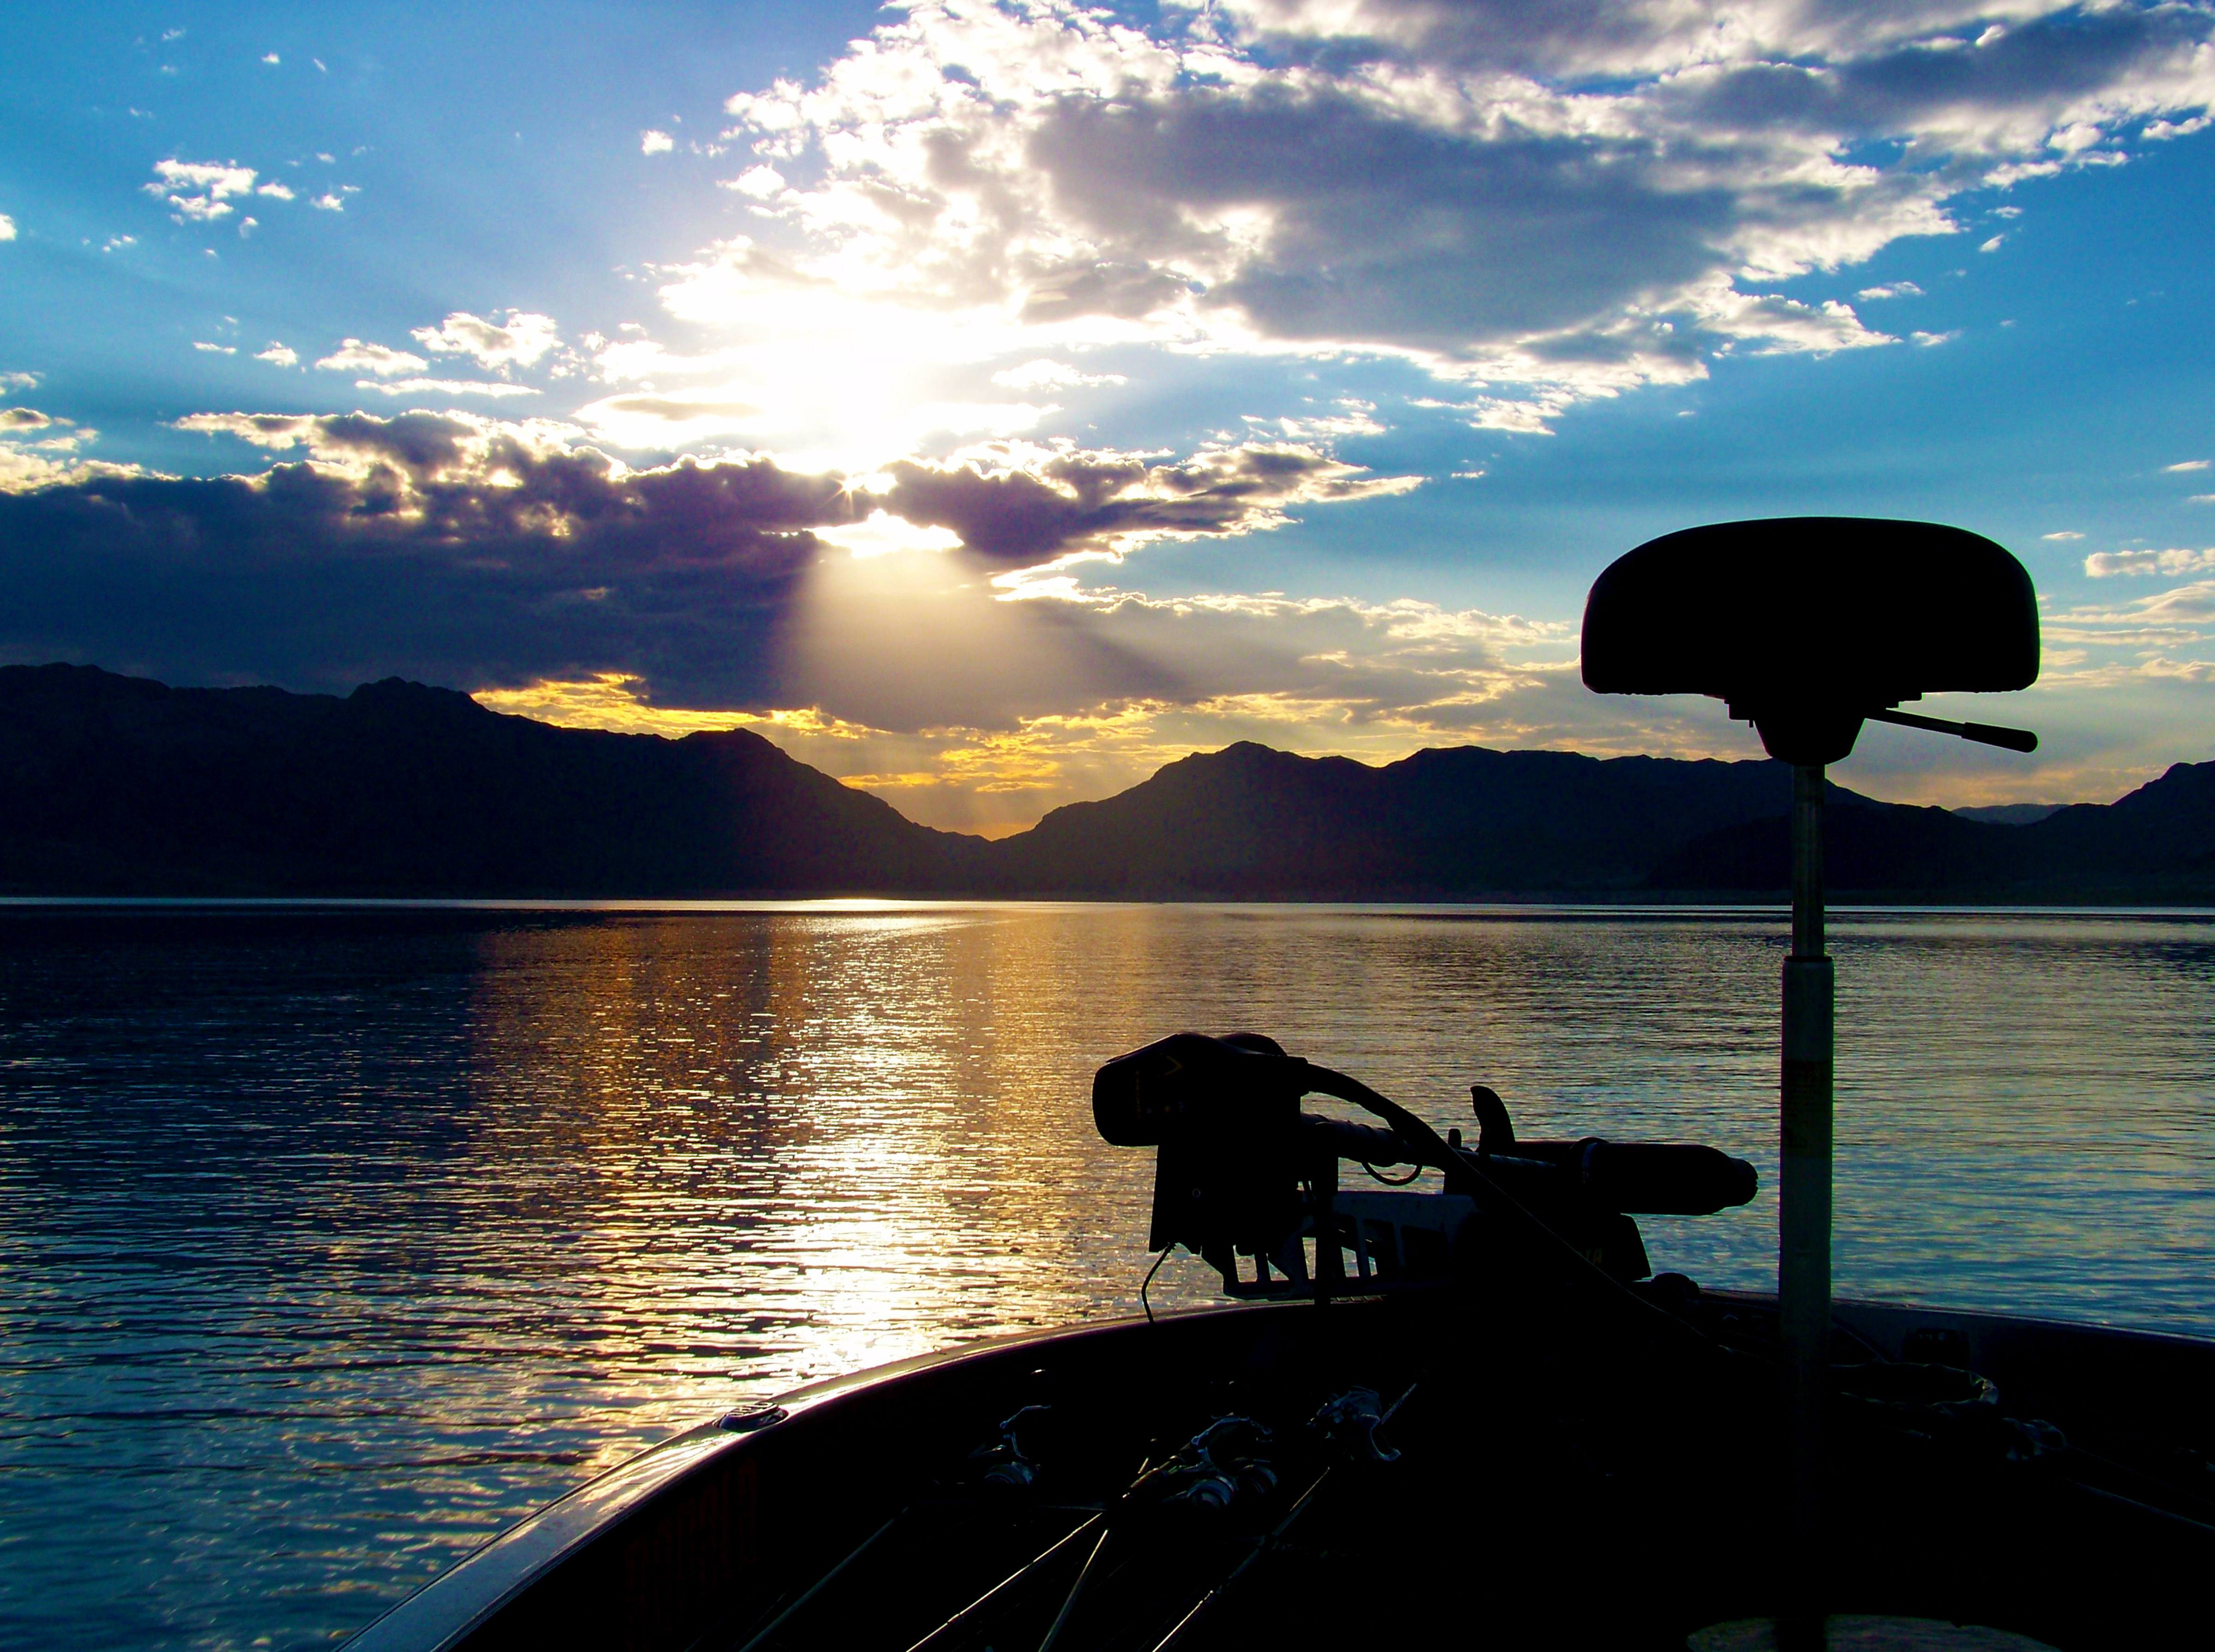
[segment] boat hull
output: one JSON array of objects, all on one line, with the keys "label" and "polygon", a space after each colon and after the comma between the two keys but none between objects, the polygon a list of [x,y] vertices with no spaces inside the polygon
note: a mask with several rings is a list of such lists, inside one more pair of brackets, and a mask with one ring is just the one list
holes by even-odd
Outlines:
[{"label": "boat hull", "polygon": [[[1758,1351],[1773,1331],[1773,1299],[1713,1292],[1628,1330],[1506,1304],[1481,1312],[1412,1298],[1250,1306],[1003,1337],[815,1385],[672,1439],[523,1521],[358,1636],[358,1652],[568,1644],[662,1649],[770,1644],[911,1647],[1020,1563],[1073,1532],[1168,1441],[1230,1410],[1293,1419],[1322,1395],[1368,1387],[1405,1407],[1385,1428],[1398,1462],[1289,1461],[1279,1502],[1233,1532],[1148,1519],[1149,1566],[1125,1569],[1123,1618],[1074,1626],[1067,1645],[1147,1645],[1189,1605],[1211,1600],[1179,1646],[1396,1624],[1393,1641],[1482,1627],[1495,1644],[1680,1646],[1699,1625],[1774,1612],[1781,1575],[1812,1564],[1836,1608],[1991,1624],[2066,1648],[2144,1643],[2215,1565],[2215,1540],[2193,1477],[2212,1480],[2192,1399],[2215,1391],[2215,1343],[2015,1318],[1846,1301],[1837,1305],[1840,1360],[1973,1367],[2000,1392],[1959,1428],[1871,1402],[1840,1416],[1828,1528],[1813,1535],[1782,1529],[1772,1401]],[[1044,1478],[1025,1496],[986,1495],[963,1470],[1023,1406],[1062,1420]],[[1002,1623],[1003,1643],[1035,1644],[1084,1543],[1039,1577],[1030,1624]],[[1287,1533],[1269,1532],[1321,1462],[1336,1477]],[[1741,1351],[1716,1363],[1700,1351],[1718,1337]],[[1237,1565],[1245,1581],[1218,1599],[1206,1592]],[[991,1643],[984,1622],[942,1643]]]}]

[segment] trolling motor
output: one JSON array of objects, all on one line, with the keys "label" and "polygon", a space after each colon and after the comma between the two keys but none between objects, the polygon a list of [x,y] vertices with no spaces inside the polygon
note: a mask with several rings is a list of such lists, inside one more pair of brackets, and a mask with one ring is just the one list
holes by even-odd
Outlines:
[{"label": "trolling motor", "polygon": [[[1652,1271],[1632,1213],[1704,1215],[1750,1202],[1758,1184],[1753,1166],[1709,1147],[1582,1140],[1517,1141],[1504,1104],[1486,1086],[1471,1086],[1480,1135],[1476,1148],[1463,1147],[1458,1129],[1442,1140],[1428,1124],[1355,1080],[1287,1054],[1273,1039],[1248,1032],[1215,1037],[1184,1031],[1109,1062],[1096,1073],[1092,1092],[1095,1127],[1111,1145],[1157,1147],[1149,1250],[1163,1252],[1181,1243],[1218,1270],[1227,1294],[1238,1297],[1359,1294],[1451,1280],[1472,1263],[1481,1214],[1511,1202],[1609,1275],[1628,1282]],[[1382,1122],[1372,1126],[1302,1110],[1301,1100],[1311,1093],[1353,1103]],[[1339,1184],[1341,1161],[1360,1164],[1387,1187],[1345,1191]],[[1416,1193],[1391,1186],[1430,1167],[1444,1173],[1443,1190]],[[1381,1167],[1414,1166],[1406,1178],[1384,1178]]]}]

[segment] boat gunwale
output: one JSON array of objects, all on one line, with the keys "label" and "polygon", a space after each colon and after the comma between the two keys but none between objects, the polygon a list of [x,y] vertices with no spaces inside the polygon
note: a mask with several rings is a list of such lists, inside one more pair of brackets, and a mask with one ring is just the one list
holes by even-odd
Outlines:
[{"label": "boat gunwale", "polygon": [[[459,1646],[535,1588],[709,1466],[758,1452],[798,1422],[836,1411],[920,1377],[1000,1361],[1028,1348],[1069,1349],[1149,1331],[1285,1315],[1314,1306],[1301,1300],[1206,1306],[1005,1332],[819,1380],[754,1402],[725,1416],[774,1407],[783,1414],[739,1432],[712,1419],[661,1441],[526,1515],[414,1590],[343,1643],[353,1652],[442,1652]],[[2064,1338],[2081,1347],[2204,1360],[2215,1370],[2215,1338],[1906,1301],[1841,1298],[1832,1305],[1835,1321],[1897,1359],[1907,1319],[1962,1330],[1979,1346],[1990,1337]],[[1718,1288],[1700,1292],[1700,1301],[1764,1313],[1776,1312],[1776,1294]],[[1341,1311],[1386,1299],[1353,1296],[1333,1303]]]}]

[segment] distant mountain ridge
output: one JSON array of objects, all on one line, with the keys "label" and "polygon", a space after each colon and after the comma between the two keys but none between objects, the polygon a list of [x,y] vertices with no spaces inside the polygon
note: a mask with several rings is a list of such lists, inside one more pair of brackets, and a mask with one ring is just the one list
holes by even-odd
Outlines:
[{"label": "distant mountain ridge", "polygon": [[835,893],[934,890],[966,881],[981,841],[926,829],[744,731],[694,734],[680,740],[561,728],[493,713],[462,694],[390,679],[338,696],[292,694],[275,688],[175,689],[85,666],[0,668],[0,888],[14,892],[348,895]]},{"label": "distant mountain ridge", "polygon": [[[1055,809],[1030,830],[996,842],[923,827],[743,731],[666,738],[563,728],[493,713],[462,694],[390,679],[339,698],[267,688],[176,689],[85,666],[0,667],[0,891],[12,894],[396,896],[977,895],[1150,899],[1772,899],[1786,883],[1789,774],[1782,765],[1463,748],[1425,750],[1390,765],[1299,756],[1247,742],[1181,759],[1116,797]],[[2180,766],[2112,805],[2072,805],[2023,825],[1880,802],[1833,785],[1825,822],[1830,889],[1861,900],[2215,902],[2215,763]]]}]

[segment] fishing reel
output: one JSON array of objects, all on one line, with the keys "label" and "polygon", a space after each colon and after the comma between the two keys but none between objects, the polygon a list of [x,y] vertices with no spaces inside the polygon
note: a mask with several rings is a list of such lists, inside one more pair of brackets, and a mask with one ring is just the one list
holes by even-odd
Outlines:
[{"label": "fishing reel", "polygon": [[[1612,1142],[1601,1139],[1517,1141],[1505,1105],[1489,1088],[1472,1086],[1480,1141],[1470,1149],[1353,1079],[1289,1055],[1272,1039],[1249,1032],[1214,1037],[1187,1031],[1108,1062],[1094,1078],[1095,1125],[1111,1145],[1157,1147],[1157,1166],[1148,1249],[1162,1252],[1181,1243],[1215,1267],[1233,1297],[1364,1294],[1446,1282],[1469,1270],[1486,1227],[1541,1232],[1611,1276],[1629,1282],[1652,1272],[1633,1214],[1706,1215],[1750,1202],[1758,1185],[1753,1166],[1706,1146]],[[1381,1121],[1373,1126],[1303,1110],[1310,1093],[1349,1102]],[[1344,1190],[1339,1182],[1341,1163],[1360,1164],[1386,1186]],[[1422,1193],[1390,1186],[1429,1168],[1443,1172],[1442,1190]],[[1405,1178],[1384,1178],[1384,1167],[1413,1166]]]}]

